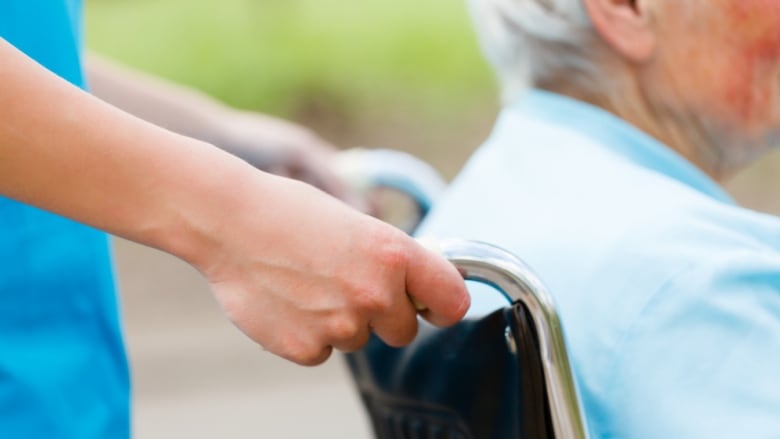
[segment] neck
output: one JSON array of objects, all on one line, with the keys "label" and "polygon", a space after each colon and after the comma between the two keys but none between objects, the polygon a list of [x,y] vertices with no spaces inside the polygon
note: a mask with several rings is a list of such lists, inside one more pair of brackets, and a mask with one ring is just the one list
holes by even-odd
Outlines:
[{"label": "neck", "polygon": [[735,148],[736,139],[708,122],[698,113],[689,109],[680,109],[674,96],[664,96],[664,89],[642,86],[646,81],[639,81],[639,75],[634,72],[629,74],[606,71],[602,78],[610,78],[609,81],[600,80],[596,82],[604,86],[595,88],[596,92],[586,93],[580,88],[568,86],[560,83],[553,86],[542,85],[543,88],[598,106],[612,113],[658,140],[681,155],[721,184],[754,158],[746,155],[747,148]]}]

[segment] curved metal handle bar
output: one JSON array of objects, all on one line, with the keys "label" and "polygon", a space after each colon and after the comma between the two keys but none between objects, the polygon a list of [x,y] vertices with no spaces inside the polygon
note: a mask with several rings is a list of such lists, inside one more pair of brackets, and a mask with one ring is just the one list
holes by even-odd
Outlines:
[{"label": "curved metal handle bar", "polygon": [[[331,166],[334,172],[346,180],[352,188],[359,191],[368,189],[385,188],[393,190],[407,197],[414,202],[421,218],[427,214],[435,200],[439,198],[446,187],[446,182],[436,169],[424,161],[408,153],[396,150],[384,149],[371,149],[353,148],[338,153]],[[414,223],[405,228],[410,233],[418,224]]]},{"label": "curved metal handle bar", "polygon": [[551,296],[546,288],[529,267],[515,255],[492,245],[479,242],[459,240],[440,241],[440,248],[443,255],[456,265],[465,279],[487,284],[497,289],[514,303],[521,302],[528,308],[534,322],[538,336],[555,437],[559,439],[587,439],[586,426],[566,349],[562,328]]}]

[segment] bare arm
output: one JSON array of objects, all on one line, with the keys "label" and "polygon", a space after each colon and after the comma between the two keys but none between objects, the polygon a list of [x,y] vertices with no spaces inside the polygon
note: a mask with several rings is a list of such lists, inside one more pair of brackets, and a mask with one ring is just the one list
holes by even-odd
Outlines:
[{"label": "bare arm", "polygon": [[86,70],[91,92],[103,100],[138,117],[175,132],[210,143],[245,160],[259,169],[310,183],[338,197],[355,204],[361,204],[329,167],[332,156],[336,149],[309,129],[284,120],[259,113],[234,109],[196,90],[126,67],[91,53],[86,59]]},{"label": "bare arm", "polygon": [[351,209],[311,187],[260,172],[243,161],[208,144],[173,133],[126,114],[58,78],[0,38],[0,193],[168,252],[188,261],[205,276],[229,318],[246,334],[272,352],[299,363],[315,364],[325,360],[332,349],[353,350],[365,343],[370,328],[391,344],[407,343],[416,331],[416,314],[406,292],[430,307],[425,316],[437,324],[449,324],[461,318],[469,303],[463,282],[452,266],[391,227]]}]

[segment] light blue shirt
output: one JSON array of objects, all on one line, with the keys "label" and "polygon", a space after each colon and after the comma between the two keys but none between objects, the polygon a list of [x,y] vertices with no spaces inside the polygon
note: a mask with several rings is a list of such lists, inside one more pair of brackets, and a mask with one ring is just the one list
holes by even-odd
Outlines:
[{"label": "light blue shirt", "polygon": [[[127,363],[122,343],[107,236],[103,233],[55,215],[0,197],[0,438],[121,438],[129,436],[129,383]],[[52,71],[76,85],[84,86],[80,62],[81,40],[81,0],[3,0],[0,4],[0,36]],[[52,102],[51,105],[69,105],[65,102]]]},{"label": "light blue shirt", "polygon": [[[426,220],[419,234],[474,239],[495,243],[517,254],[536,270],[550,288],[558,305],[592,438],[780,438],[780,220],[738,207],[716,183],[672,150],[606,112],[586,104],[541,91],[531,91],[503,111],[489,140],[479,149]],[[473,288],[474,308],[495,308],[495,301]]]}]

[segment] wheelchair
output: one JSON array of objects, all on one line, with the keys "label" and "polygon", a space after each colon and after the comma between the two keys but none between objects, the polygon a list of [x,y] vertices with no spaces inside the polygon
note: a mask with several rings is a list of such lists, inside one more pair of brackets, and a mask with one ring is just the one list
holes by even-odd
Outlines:
[{"label": "wheelchair", "polygon": [[[587,439],[587,428],[567,352],[564,335],[551,295],[532,270],[515,255],[490,244],[460,240],[440,242],[441,253],[452,262],[467,280],[487,284],[506,296],[507,306],[483,317],[466,319],[451,328],[436,328],[421,320],[418,336],[409,346],[393,349],[374,336],[363,350],[345,355],[358,392],[369,415],[376,439]],[[434,170],[413,157],[399,152],[362,151],[355,153],[362,164],[353,168],[362,172],[362,187],[379,186],[391,187],[416,200],[421,219],[444,188],[443,181]]]}]

